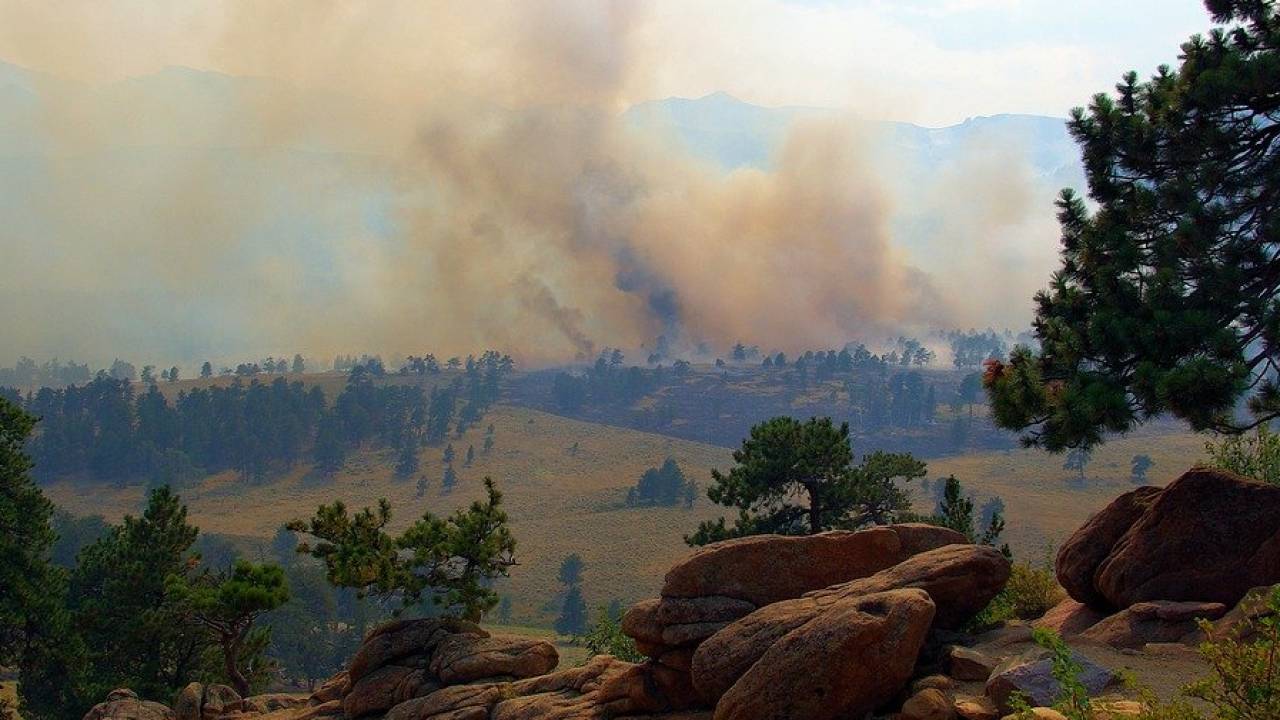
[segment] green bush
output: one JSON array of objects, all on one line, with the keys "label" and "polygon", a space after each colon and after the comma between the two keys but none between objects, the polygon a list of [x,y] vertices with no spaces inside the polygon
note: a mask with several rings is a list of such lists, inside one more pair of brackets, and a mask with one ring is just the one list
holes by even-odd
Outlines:
[{"label": "green bush", "polygon": [[1273,432],[1265,425],[1260,425],[1254,435],[1237,435],[1227,436],[1216,442],[1212,441],[1206,443],[1206,450],[1209,455],[1208,466],[1229,471],[1273,485],[1280,485],[1280,434]]},{"label": "green bush", "polygon": [[611,655],[621,660],[632,662],[641,662],[645,658],[639,651],[634,640],[622,632],[620,619],[603,607],[599,611],[598,619],[582,638],[582,642],[589,652],[589,656],[604,655]]},{"label": "green bush", "polygon": [[1065,593],[1057,582],[1052,567],[1047,564],[1036,565],[1026,562],[1017,562],[1012,565],[1010,577],[1005,587],[991,602],[988,606],[971,621],[970,628],[976,630],[991,627],[1007,620],[1033,620],[1042,616],[1065,597]]},{"label": "green bush", "polygon": [[[1149,689],[1140,692],[1145,708],[1139,720],[1275,720],[1280,717],[1280,585],[1276,585],[1266,598],[1258,601],[1266,605],[1256,617],[1247,619],[1227,634],[1215,637],[1211,623],[1202,620],[1199,625],[1209,639],[1200,646],[1200,652],[1210,668],[1209,676],[1187,685],[1182,692],[1186,697],[1166,703],[1159,701]],[[1069,650],[1052,631],[1036,630],[1036,641],[1052,651],[1053,673],[1065,690],[1055,707],[1072,720],[1089,720],[1089,701],[1078,681],[1080,669],[1070,658]],[[1195,706],[1189,699],[1199,700],[1206,709]],[[1019,710],[1026,710],[1024,702]]]}]

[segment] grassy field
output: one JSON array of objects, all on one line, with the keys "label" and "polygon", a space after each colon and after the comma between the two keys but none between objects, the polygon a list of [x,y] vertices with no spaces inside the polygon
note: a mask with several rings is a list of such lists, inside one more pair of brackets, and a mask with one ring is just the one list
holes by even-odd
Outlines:
[{"label": "grassy field", "polygon": [[[566,554],[577,551],[586,561],[583,593],[593,610],[615,598],[627,603],[655,594],[667,569],[688,552],[681,539],[701,520],[727,514],[701,495],[693,508],[627,508],[624,494],[644,470],[674,456],[689,477],[706,486],[711,466],[726,468],[731,461],[728,449],[637,431],[572,420],[526,408],[499,406],[465,437],[453,439],[459,483],[450,494],[441,493],[441,448],[424,448],[421,473],[431,482],[425,497],[417,498],[416,479],[393,478],[391,451],[353,453],[344,470],[332,478],[314,477],[305,466],[262,485],[249,485],[232,473],[217,474],[182,492],[193,522],[206,531],[266,540],[288,519],[309,515],[317,505],[340,498],[356,508],[388,497],[396,513],[393,524],[405,525],[424,510],[444,514],[480,496],[483,476],[492,476],[503,490],[517,540],[519,565],[497,589],[512,597],[514,622],[547,627],[558,611],[557,567]],[[1093,456],[1084,485],[1071,482],[1072,473],[1061,468],[1063,457],[1032,450],[984,452],[930,460],[932,482],[953,472],[981,502],[991,495],[1000,495],[1006,504],[1007,538],[1018,556],[1039,560],[1092,513],[1129,488],[1129,460],[1134,454],[1147,453],[1156,461],[1147,482],[1164,485],[1204,456],[1202,435],[1146,431],[1108,443]],[[112,521],[140,509],[143,489],[61,482],[45,488],[52,499],[75,514],[102,514]],[[488,455],[480,454],[485,424],[495,425],[495,448]],[[468,445],[478,449],[473,467],[462,466]],[[928,509],[930,492],[916,488],[921,510]]]},{"label": "grassy field", "polygon": [[[424,511],[446,513],[481,496],[483,478],[491,475],[502,489],[518,543],[518,565],[499,590],[512,595],[515,620],[545,624],[555,616],[556,574],[561,558],[574,551],[587,562],[583,591],[590,605],[604,605],[615,597],[627,603],[655,593],[665,570],[686,552],[681,536],[719,511],[703,497],[691,508],[625,508],[625,491],[647,469],[672,455],[689,476],[704,483],[713,464],[723,466],[730,460],[728,450],[640,432],[574,421],[528,409],[501,407],[491,412],[479,427],[451,441],[458,455],[454,465],[460,479],[451,493],[441,494],[441,448],[424,448],[421,472],[431,482],[425,497],[417,497],[416,478],[396,479],[391,471],[394,460],[390,451],[356,453],[334,478],[317,478],[305,467],[261,485],[246,484],[232,472],[215,475],[182,492],[193,523],[208,532],[269,538],[289,519],[309,515],[318,505],[338,498],[357,508],[388,497],[396,514],[392,524],[405,525]],[[61,482],[45,487],[52,500],[75,514],[101,514],[114,521],[141,508],[143,488]],[[495,446],[488,455],[481,454],[485,424],[495,425]],[[478,448],[473,467],[462,466],[468,445]]]}]

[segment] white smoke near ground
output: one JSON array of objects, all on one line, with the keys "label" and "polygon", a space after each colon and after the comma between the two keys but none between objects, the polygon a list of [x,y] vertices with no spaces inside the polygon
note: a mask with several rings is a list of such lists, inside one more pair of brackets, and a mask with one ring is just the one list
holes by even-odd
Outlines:
[{"label": "white smoke near ground", "polygon": [[[647,91],[649,61],[636,33],[647,26],[648,4],[622,1],[348,3],[299,1],[213,3],[166,22],[167,33],[130,26],[129,3],[0,3],[0,59],[54,73],[0,91],[0,111],[30,130],[0,159],[1,248],[0,329],[10,353],[104,358],[140,352],[163,362],[242,353],[434,352],[444,355],[495,346],[534,364],[590,356],[604,346],[641,348],[661,335],[683,346],[726,347],[737,341],[788,349],[837,346],[847,340],[941,327],[1023,321],[1051,258],[1022,256],[1026,232],[1052,237],[1052,212],[1015,153],[981,152],[954,162],[924,188],[904,196],[866,127],[834,113],[794,123],[768,169],[723,171],[626,125],[620,111]],[[895,241],[894,218],[907,200],[948,218],[943,258],[908,251]],[[140,72],[159,58],[177,58],[230,76],[168,68],[141,81],[100,79]]]}]

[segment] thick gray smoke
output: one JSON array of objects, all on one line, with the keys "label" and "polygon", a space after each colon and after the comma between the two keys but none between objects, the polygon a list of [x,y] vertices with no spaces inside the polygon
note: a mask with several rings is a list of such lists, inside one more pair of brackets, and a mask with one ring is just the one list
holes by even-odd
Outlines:
[{"label": "thick gray smoke", "polygon": [[[552,2],[242,2],[215,3],[139,26],[127,3],[0,3],[0,59],[38,69],[0,87],[0,111],[11,131],[0,130],[0,250],[0,329],[9,353],[189,361],[244,353],[457,352],[496,346],[534,363],[589,355],[603,345],[637,348],[659,336],[722,347],[741,339],[772,348],[815,347],[912,328],[1021,320],[1047,265],[1041,256],[1009,261],[982,254],[986,243],[1026,231],[1053,232],[1032,218],[1051,215],[1042,198],[1028,194],[1018,161],[982,153],[912,196],[955,215],[947,273],[915,267],[894,240],[893,218],[903,197],[875,150],[880,140],[835,114],[795,122],[768,169],[723,171],[626,125],[620,111],[647,91],[646,59],[634,39],[647,20],[646,3],[556,0]],[[225,71],[228,76],[169,68],[140,81],[111,79],[146,71],[162,59]]]}]

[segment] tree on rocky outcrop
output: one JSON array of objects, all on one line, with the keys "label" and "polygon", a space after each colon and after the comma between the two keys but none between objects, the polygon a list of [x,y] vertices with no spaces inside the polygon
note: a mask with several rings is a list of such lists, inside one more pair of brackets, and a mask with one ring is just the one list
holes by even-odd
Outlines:
[{"label": "tree on rocky outcrop", "polygon": [[287,526],[290,530],[311,535],[316,542],[300,544],[299,550],[323,561],[330,582],[337,586],[355,588],[360,598],[370,594],[399,600],[406,608],[428,599],[445,614],[475,620],[498,603],[498,594],[490,588],[492,579],[506,575],[514,560],[515,541],[507,524],[507,513],[501,508],[502,496],[491,479],[485,478],[486,498],[444,519],[428,513],[396,536],[386,530],[392,516],[390,503],[383,498],[375,509],[365,508],[351,515],[342,501],[320,506],[310,520],[295,520]]},{"label": "tree on rocky outcrop", "polygon": [[812,418],[804,422],[788,417],[777,417],[753,427],[739,450],[734,452],[735,466],[726,474],[714,469],[708,495],[713,502],[740,510],[734,525],[728,526],[725,519],[703,522],[693,534],[685,538],[690,545],[700,545],[731,537],[767,533],[795,535],[820,532],[831,528],[852,528],[889,522],[909,508],[909,494],[897,484],[926,475],[925,465],[908,454],[876,452],[864,456],[862,464],[854,466],[847,422],[836,428],[830,418]]},{"label": "tree on rocky outcrop", "polygon": [[251,694],[250,678],[254,668],[245,668],[246,652],[249,646],[265,642],[270,629],[255,628],[255,622],[263,614],[279,607],[289,600],[289,588],[282,568],[274,564],[257,564],[242,560],[236,563],[229,573],[214,574],[208,573],[193,577],[170,575],[166,580],[166,589],[175,603],[182,607],[181,616],[186,621],[205,628],[213,634],[222,652],[224,673],[233,688],[243,697]]},{"label": "tree on rocky outcrop", "polygon": [[[1058,202],[1063,262],[1047,289],[1037,294],[1034,332],[1040,348],[1016,347],[1006,360],[989,362],[984,378],[997,424],[1024,432],[1023,442],[1053,451],[1095,445],[1108,433],[1122,433],[1149,418],[1169,412],[1196,429],[1236,433],[1280,418],[1280,281],[1280,104],[1280,12],[1275,3],[1252,0],[1210,0],[1206,4],[1218,27],[1183,44],[1179,68],[1160,67],[1150,79],[1140,82],[1136,73],[1125,74],[1114,95],[1096,94],[1088,108],[1074,109],[1068,128],[1082,149],[1093,209],[1071,191],[1064,190]],[[1236,407],[1246,398],[1251,418],[1237,416]]]}]

